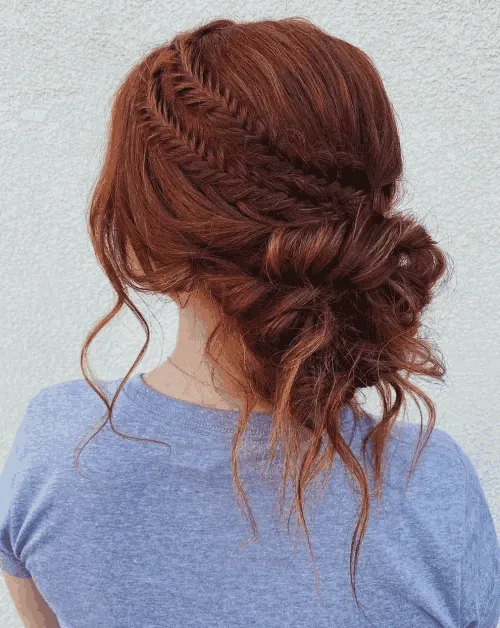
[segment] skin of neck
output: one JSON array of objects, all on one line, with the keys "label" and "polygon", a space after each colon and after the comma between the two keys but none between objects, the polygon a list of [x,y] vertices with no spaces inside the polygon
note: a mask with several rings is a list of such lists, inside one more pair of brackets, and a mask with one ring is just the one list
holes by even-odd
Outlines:
[{"label": "skin of neck", "polygon": [[[175,398],[210,407],[226,410],[240,410],[241,402],[224,373],[216,368],[215,379],[217,390],[213,385],[210,372],[210,363],[204,355],[204,348],[209,335],[218,321],[218,316],[206,297],[198,293],[189,296],[182,294],[172,300],[178,305],[179,322],[175,347],[167,360],[153,370],[143,376],[146,383],[153,388]],[[224,348],[216,352],[217,358],[227,371],[233,368],[224,358]],[[271,408],[263,403],[254,407],[252,412],[270,412]],[[230,344],[228,341],[227,351]]]},{"label": "skin of neck", "polygon": [[[169,358],[157,367],[143,375],[144,382],[157,391],[181,400],[223,410],[240,410],[242,405],[241,400],[225,374],[216,368],[215,379],[217,390],[212,383],[210,372],[210,364],[204,354],[204,349],[209,335],[219,320],[219,316],[210,300],[199,291],[190,295],[182,294],[170,297],[178,306],[179,321],[176,344]],[[228,338],[226,347],[217,349],[217,358],[224,368],[232,372],[233,368],[223,356],[231,351],[232,339]],[[130,265],[135,272],[141,275],[143,270],[132,247],[127,242],[127,250]],[[269,413],[273,410],[270,406],[263,402],[257,404],[251,411]],[[156,270],[156,264],[152,264]]]}]

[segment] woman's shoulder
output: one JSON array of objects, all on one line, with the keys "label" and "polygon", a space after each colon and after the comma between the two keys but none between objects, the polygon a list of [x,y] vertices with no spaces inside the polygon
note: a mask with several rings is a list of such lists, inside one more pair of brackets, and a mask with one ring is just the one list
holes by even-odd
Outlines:
[{"label": "woman's shoulder", "polygon": [[[428,506],[434,500],[439,499],[439,495],[453,494],[457,500],[457,506],[462,508],[467,484],[477,482],[477,472],[469,456],[459,442],[448,431],[436,426],[427,435],[427,425],[405,421],[396,421],[385,444],[382,460],[384,485],[394,493],[409,491],[414,499],[423,499]],[[369,416],[370,420],[362,421],[355,444],[355,453],[358,459],[363,459],[361,445],[363,439],[378,421],[375,417]],[[366,460],[364,467],[373,479],[371,456],[373,449],[372,444],[367,444]]]},{"label": "woman's shoulder", "polygon": [[[24,407],[22,419],[17,428],[15,438],[16,443],[24,449],[33,451],[40,462],[45,459],[52,460],[57,459],[54,455],[56,449],[63,446],[68,437],[72,438],[86,429],[103,415],[106,409],[105,403],[97,393],[91,388],[86,380],[82,378],[61,381],[42,388],[30,397]],[[120,380],[99,380],[99,386],[110,400]]]},{"label": "woman's shoulder", "polygon": [[449,432],[442,428],[434,427],[426,441],[426,432],[427,426],[418,423],[402,422],[397,422],[391,435],[391,445],[396,457],[407,459],[409,454],[417,454],[417,446],[422,447],[420,463],[422,470],[428,469],[434,473],[445,471],[449,473],[453,470],[465,482],[467,474],[474,470],[472,462],[462,445]]},{"label": "woman's shoulder", "polygon": [[[42,406],[47,403],[56,404],[61,403],[65,405],[72,402],[76,403],[81,402],[86,403],[100,399],[98,395],[84,378],[75,378],[61,381],[54,383],[42,388],[29,399],[28,406]],[[94,385],[104,391],[109,399],[109,394],[115,392],[122,378],[117,379],[99,380],[91,380]]]}]

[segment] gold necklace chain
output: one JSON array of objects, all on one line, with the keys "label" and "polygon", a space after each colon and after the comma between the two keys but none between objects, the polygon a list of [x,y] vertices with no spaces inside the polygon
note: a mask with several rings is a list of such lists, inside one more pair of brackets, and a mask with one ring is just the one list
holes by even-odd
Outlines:
[{"label": "gold necklace chain", "polygon": [[[168,361],[177,369],[184,374],[202,384],[203,386],[212,388],[212,386],[209,386],[211,385],[204,382],[203,382],[197,378],[183,370],[182,368],[177,365],[168,357],[167,360]],[[211,406],[206,406],[209,407]]]},{"label": "gold necklace chain", "polygon": [[210,385],[204,382],[203,382],[197,378],[183,370],[182,368],[177,365],[168,357],[167,360],[168,361],[176,368],[181,372],[191,378],[200,383],[204,386],[210,386]]},{"label": "gold necklace chain", "polygon": [[[180,367],[177,365],[168,357],[167,360],[168,361],[177,369],[184,374],[198,382],[202,384],[202,386],[207,387],[208,387],[212,389],[214,388],[209,384],[202,381],[190,374],[185,371]],[[221,408],[214,406],[207,405],[206,407],[211,407],[217,409],[221,409]],[[199,405],[199,401],[190,395],[195,401]]]}]

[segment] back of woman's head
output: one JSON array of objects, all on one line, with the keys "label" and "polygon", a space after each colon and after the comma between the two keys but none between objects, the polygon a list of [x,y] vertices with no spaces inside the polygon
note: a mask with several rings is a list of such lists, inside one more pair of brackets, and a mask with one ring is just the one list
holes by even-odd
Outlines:
[{"label": "back of woman's head", "polygon": [[[299,524],[306,526],[303,507],[304,489],[323,469],[328,477],[336,453],[359,483],[363,504],[350,551],[359,532],[353,571],[369,514],[367,474],[340,432],[342,408],[349,408],[357,420],[362,414],[356,391],[374,385],[382,400],[382,416],[366,436],[362,450],[370,442],[378,497],[382,480],[382,453],[407,394],[422,399],[430,412],[428,439],[435,420],[433,402],[408,379],[413,373],[442,379],[446,369],[419,334],[421,314],[431,300],[433,287],[446,271],[446,258],[426,230],[414,218],[395,211],[401,186],[402,156],[394,113],[376,68],[365,53],[301,18],[240,23],[221,19],[177,36],[169,43],[154,50],[127,75],[114,103],[106,160],[90,207],[89,228],[96,253],[117,294],[117,306],[92,329],[82,351],[82,370],[90,341],[124,304],[132,309],[147,330],[147,341],[131,370],[144,355],[150,335],[147,323],[128,296],[127,285],[142,291],[168,295],[204,293],[220,314],[220,322],[207,343],[207,355],[216,363],[211,346],[229,336],[236,338],[240,349],[227,357],[235,366],[231,376],[247,403],[236,428],[232,467],[238,491],[255,527],[255,522],[238,476],[237,450],[255,400],[264,400],[274,408],[270,451],[279,443],[284,456],[284,485],[292,478]],[[132,264],[130,248],[141,264],[142,274]]]}]

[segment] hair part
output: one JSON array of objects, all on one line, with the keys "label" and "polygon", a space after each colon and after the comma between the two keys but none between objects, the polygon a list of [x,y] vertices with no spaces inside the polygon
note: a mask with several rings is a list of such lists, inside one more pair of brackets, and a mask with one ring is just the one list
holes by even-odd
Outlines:
[{"label": "hair part", "polygon": [[[240,391],[244,404],[233,438],[232,475],[254,541],[258,527],[239,476],[238,449],[258,398],[273,406],[270,459],[279,444],[284,454],[283,489],[291,480],[299,528],[304,527],[318,585],[316,567],[304,511],[306,489],[323,471],[328,478],[337,453],[358,485],[362,505],[351,543],[350,576],[356,602],[355,572],[371,506],[367,472],[340,432],[342,408],[348,408],[357,422],[364,415],[356,392],[374,386],[382,402],[382,416],[362,441],[363,460],[369,444],[378,502],[383,488],[383,451],[408,396],[425,404],[430,418],[424,440],[421,432],[408,477],[408,482],[435,425],[435,406],[429,397],[408,379],[414,374],[442,380],[446,369],[429,342],[421,336],[421,316],[447,267],[445,254],[415,217],[394,211],[400,199],[403,161],[394,112],[374,63],[364,52],[301,18],[244,22],[221,19],[176,35],[171,42],[153,49],[126,77],[114,100],[105,162],[93,194],[88,219],[90,237],[99,262],[116,293],[116,304],[89,332],[81,351],[81,368],[87,382],[104,401],[112,429],[122,437],[169,445],[161,440],[132,437],[117,430],[111,420],[116,398],[146,351],[151,337],[147,321],[129,297],[128,288],[169,296],[202,291],[220,312],[221,320],[211,334],[204,351],[214,368],[221,367],[215,351],[230,334],[239,348],[226,358],[235,366],[226,374]],[[130,308],[146,331],[146,342],[111,400],[87,377],[89,344],[124,306]],[[129,246],[145,271],[140,275],[130,262]]]}]

